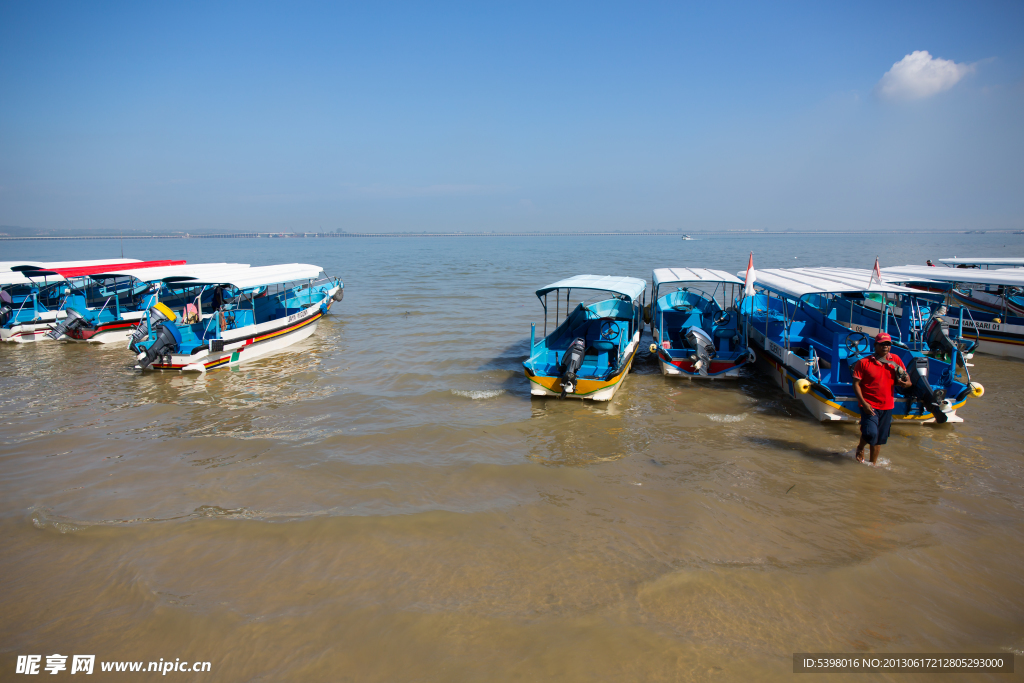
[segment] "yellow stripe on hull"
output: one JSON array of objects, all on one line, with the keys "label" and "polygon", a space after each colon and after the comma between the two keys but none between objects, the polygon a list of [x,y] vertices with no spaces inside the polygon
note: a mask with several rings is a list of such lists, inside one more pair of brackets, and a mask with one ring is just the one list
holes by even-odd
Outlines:
[{"label": "yellow stripe on hull", "polygon": [[[601,380],[577,379],[576,392],[566,395],[580,398],[585,398],[599,392],[616,386],[628,373],[636,353],[636,347],[620,372],[608,380]],[[561,378],[557,376],[548,376],[534,375],[528,377],[530,381],[542,388],[552,395],[561,395]]]},{"label": "yellow stripe on hull", "polygon": [[[809,397],[834,409],[859,420],[861,416],[859,411],[854,411],[834,401],[825,398],[812,391],[802,396],[796,396],[788,391],[783,383],[783,391],[794,398],[801,399],[805,397]],[[795,383],[799,378],[772,358],[764,356],[764,358],[781,376],[784,371],[784,381]],[[923,415],[899,415],[894,412],[892,416],[893,420],[912,421],[921,421],[934,420],[935,416],[930,412]],[[966,403],[966,398],[952,406],[953,414]]]}]

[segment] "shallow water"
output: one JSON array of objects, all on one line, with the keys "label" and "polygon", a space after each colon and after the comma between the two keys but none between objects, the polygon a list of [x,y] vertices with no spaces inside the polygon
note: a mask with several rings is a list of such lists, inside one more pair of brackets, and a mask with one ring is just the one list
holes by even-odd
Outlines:
[{"label": "shallow water", "polygon": [[[741,270],[751,249],[758,267],[801,265],[897,265],[956,255],[1024,255],[1024,236],[986,235],[876,237],[745,236],[691,241],[646,237],[125,241],[130,257],[317,263],[346,282],[346,298],[295,351],[204,376],[133,372],[125,349],[46,343],[0,346],[0,578],[0,679],[12,678],[17,655],[94,654],[99,660],[210,660],[211,674],[169,674],[181,680],[266,681],[790,679],[793,652],[1024,652],[1024,455],[1024,362],[977,355],[972,373],[987,393],[962,408],[963,425],[899,427],[875,468],[854,462],[855,425],[819,425],[763,376],[706,384],[663,378],[645,351],[610,404],[531,398],[522,370],[532,322],[543,321],[534,288],[582,272],[650,277],[652,267],[689,265]],[[3,260],[117,257],[117,242],[7,242]]]}]

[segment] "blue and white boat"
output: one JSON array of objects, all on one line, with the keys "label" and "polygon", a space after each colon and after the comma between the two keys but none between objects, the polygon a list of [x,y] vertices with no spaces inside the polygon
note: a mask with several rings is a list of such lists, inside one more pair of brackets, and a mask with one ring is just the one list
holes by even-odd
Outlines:
[{"label": "blue and white boat", "polygon": [[[873,292],[914,298],[920,291],[890,283],[872,283],[869,276],[857,282],[820,277],[794,269],[757,270],[756,288],[761,292],[745,299],[742,306],[749,340],[756,352],[758,368],[769,375],[789,395],[799,400],[815,418],[821,421],[859,421],[859,406],[852,387],[851,367],[859,360],[873,351],[873,338],[867,333],[849,329],[835,319],[837,308],[828,301],[850,296],[861,299]],[[970,380],[969,371],[955,349],[949,361],[926,356],[921,352],[894,344],[891,352],[903,361],[913,386],[904,393],[898,393],[893,414],[894,423],[939,423],[964,421],[956,413],[970,395],[981,396],[984,388]]]},{"label": "blue and white boat", "polygon": [[[604,401],[611,400],[629,371],[638,349],[643,325],[643,310],[647,283],[639,278],[590,275],[579,275],[556,282],[536,291],[545,311],[543,340],[536,341],[536,323],[531,328],[530,356],[523,364],[533,396],[559,396]],[[548,334],[548,313],[554,313],[553,330]],[[578,304],[572,305],[574,291],[577,295]]]},{"label": "blue and white boat", "polygon": [[0,342],[23,343],[35,341],[43,337],[55,322],[67,316],[63,306],[67,278],[50,271],[24,273],[16,271],[2,271],[0,275]]},{"label": "blue and white boat", "polygon": [[[829,297],[822,297],[812,302],[825,306],[824,314],[854,331],[874,336],[880,332],[888,332],[896,343],[912,350],[947,359],[951,357],[955,345],[963,361],[969,360],[977,346],[977,340],[963,336],[962,330],[952,323],[943,302],[943,294],[935,292],[933,288],[943,286],[941,282],[920,280],[917,284],[927,286],[929,291],[919,291],[912,297],[880,291],[865,292],[863,298],[856,292]],[[863,269],[823,267],[787,269],[788,272],[812,276],[843,285],[858,287],[871,280],[872,271]]]},{"label": "blue and white boat", "polygon": [[208,291],[215,292],[215,307],[207,311],[191,309],[173,310],[164,303],[157,303],[148,308],[144,320],[133,333],[130,348],[137,353],[138,369],[174,370],[204,372],[217,368],[234,367],[283,349],[313,334],[321,317],[329,311],[333,303],[343,299],[343,283],[339,280],[323,276],[320,266],[305,264],[286,264],[249,268],[225,268],[188,279],[164,283],[167,288],[182,293],[180,300],[187,301]]},{"label": "blue and white boat", "polygon": [[663,268],[653,270],[651,326],[654,341],[649,350],[657,356],[662,373],[667,376],[716,379],[737,378],[742,367],[753,361],[753,351],[748,348],[745,329],[740,320],[739,303],[742,297],[744,282],[732,274],[718,270],[698,268]]},{"label": "blue and white boat", "polygon": [[0,262],[0,340],[13,343],[26,343],[44,339],[55,323],[66,317],[65,303],[71,286],[83,282],[85,275],[95,269],[142,263],[134,259],[100,259],[56,262],[40,262],[30,261]]},{"label": "blue and white boat", "polygon": [[106,269],[76,280],[76,284],[69,286],[63,304],[67,316],[48,333],[49,338],[73,342],[104,343],[124,343],[144,316],[147,309],[160,300],[172,305],[176,294],[167,288],[167,283],[193,279],[211,271],[221,271],[227,268],[248,268],[248,264],[187,264],[183,261],[170,265],[151,266],[149,262]]},{"label": "blue and white boat", "polygon": [[[944,295],[945,315],[951,330],[956,329],[961,336],[977,339],[977,352],[1024,359],[1024,315],[1012,299],[1012,292],[1024,290],[1024,268],[999,269],[955,268],[917,266],[903,266],[881,269],[885,281],[903,283],[914,288]],[[941,288],[929,283],[942,283]]]}]

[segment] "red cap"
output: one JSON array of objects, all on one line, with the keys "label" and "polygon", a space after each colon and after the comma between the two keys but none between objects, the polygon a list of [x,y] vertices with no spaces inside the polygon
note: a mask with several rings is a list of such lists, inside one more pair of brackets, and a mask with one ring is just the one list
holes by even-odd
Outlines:
[{"label": "red cap", "polygon": [[887,342],[891,343],[891,338],[889,334],[884,332],[880,332],[875,338],[875,342],[878,343],[883,342]]}]

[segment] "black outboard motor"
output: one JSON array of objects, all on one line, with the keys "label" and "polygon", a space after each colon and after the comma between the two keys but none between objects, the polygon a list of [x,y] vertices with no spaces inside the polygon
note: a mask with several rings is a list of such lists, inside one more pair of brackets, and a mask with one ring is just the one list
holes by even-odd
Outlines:
[{"label": "black outboard motor", "polygon": [[586,347],[586,341],[582,338],[576,338],[570,345],[566,351],[560,364],[562,393],[560,397],[564,398],[567,393],[574,393],[576,388],[577,374],[582,364],[585,355]]},{"label": "black outboard motor", "polygon": [[949,336],[949,325],[944,318],[939,315],[933,315],[925,329],[925,340],[931,350],[950,357],[957,348],[961,353],[957,354],[957,363],[962,367],[965,362],[963,353],[969,349],[970,344],[954,342]]},{"label": "black outboard motor", "polygon": [[690,356],[690,360],[694,361],[694,369],[698,370],[699,374],[703,376],[707,376],[711,361],[717,355],[712,338],[702,329],[696,326],[692,326],[686,330],[684,337],[685,341],[694,351]]},{"label": "black outboard motor", "polygon": [[58,324],[45,335],[54,340],[56,340],[71,331],[88,325],[85,318],[72,309],[66,309],[67,316]]},{"label": "black outboard motor", "polygon": [[178,350],[181,339],[180,334],[172,322],[162,320],[154,323],[153,329],[156,335],[156,339],[147,350],[138,354],[139,369],[144,369],[161,357],[174,353]]},{"label": "black outboard motor", "polygon": [[129,340],[128,349],[136,354],[140,353],[137,344],[147,338],[149,334],[147,318],[143,318],[132,332],[130,335]]},{"label": "black outboard motor", "polygon": [[911,390],[921,401],[928,410],[935,418],[937,423],[945,423],[948,419],[940,404],[945,397],[945,390],[940,388],[933,392],[928,378],[929,366],[929,358],[915,357],[909,369],[909,377],[912,384]]},{"label": "black outboard motor", "polygon": [[[152,329],[156,336],[156,340],[145,351],[138,353],[139,364],[138,369],[144,369],[161,357],[176,352],[181,344],[181,336],[174,323],[176,315],[162,303],[157,303],[148,310],[149,319],[152,323]],[[148,327],[145,317],[133,333],[130,347],[137,351],[137,344],[149,336]]]},{"label": "black outboard motor", "polygon": [[7,291],[0,291],[0,326],[5,325],[10,320],[13,315],[12,299]]}]

